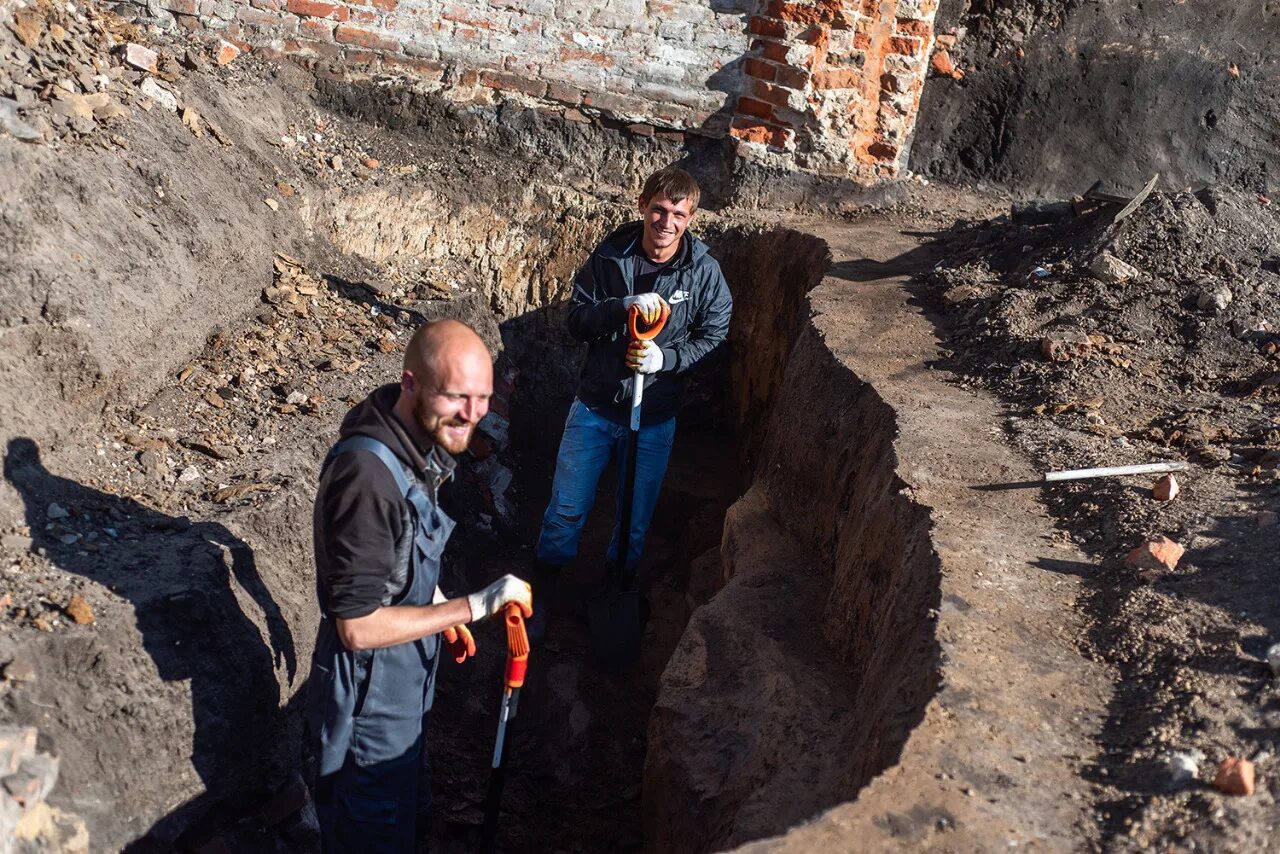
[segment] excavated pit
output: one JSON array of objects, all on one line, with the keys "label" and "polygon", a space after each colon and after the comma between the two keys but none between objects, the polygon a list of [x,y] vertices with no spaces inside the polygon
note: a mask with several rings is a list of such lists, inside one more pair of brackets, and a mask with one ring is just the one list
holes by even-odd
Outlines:
[{"label": "excavated pit", "polygon": [[[229,303],[204,349],[189,362],[173,352],[170,377],[93,400],[109,437],[95,469],[76,472],[74,448],[37,433],[8,449],[5,472],[49,567],[113,591],[98,600],[99,635],[36,635],[0,649],[65,675],[6,698],[10,718],[35,720],[64,754],[62,782],[52,801],[80,811],[103,846],[148,850],[196,848],[217,837],[236,850],[300,850],[311,844],[305,827],[289,820],[266,826],[262,798],[287,787],[298,757],[301,690],[315,627],[307,512],[320,462],[346,405],[398,374],[399,350],[387,347],[422,319],[454,315],[474,324],[496,350],[504,424],[484,455],[468,457],[447,502],[461,523],[445,572],[453,593],[527,567],[575,377],[577,346],[563,330],[563,306],[574,272],[607,229],[629,218],[635,188],[599,181],[601,167],[576,166],[553,180],[516,180],[524,166],[470,153],[471,169],[457,176],[426,167],[339,192],[298,184],[298,228],[282,240],[321,291],[306,304],[246,301],[276,277],[238,278],[224,292]],[[809,322],[807,295],[831,263],[825,244],[811,235],[706,211],[696,229],[722,264],[736,302],[729,362],[692,387],[642,569],[653,607],[641,665],[628,678],[595,674],[587,664],[589,640],[569,604],[557,614],[550,642],[536,659],[512,738],[500,844],[510,849],[704,851],[770,836],[853,797],[870,778],[892,763],[935,686],[936,658],[927,612],[937,601],[937,570],[928,541],[928,514],[902,494],[895,472],[893,413],[867,384],[833,359]],[[479,661],[444,669],[432,730],[437,850],[474,850],[498,703],[501,638],[485,626]],[[37,530],[50,500],[118,521],[128,547],[82,559]],[[289,349],[270,340],[294,335],[304,349],[334,344],[326,324],[355,330],[355,350],[325,361],[293,351],[297,364],[260,388],[272,407],[251,412],[255,393],[238,362]],[[151,489],[135,471],[143,451],[196,449],[211,488]],[[567,586],[570,602],[595,584],[612,514],[613,483],[607,478]],[[564,152],[624,149],[637,175],[672,158],[660,142],[559,139]],[[228,455],[209,439],[215,428],[248,436],[260,446]],[[279,229],[246,240],[236,259],[269,259]],[[408,131],[388,146],[408,165],[428,162]],[[117,750],[98,743],[100,719],[114,720],[125,734]],[[200,656],[201,643],[225,636],[217,661]],[[345,108],[343,92],[322,86],[321,100]],[[208,393],[231,389],[223,406],[209,409]],[[293,391],[307,396],[307,408],[281,405]],[[225,484],[247,488],[230,499],[216,497]],[[527,139],[537,124],[508,131]],[[422,105],[400,103],[402,118]]]}]

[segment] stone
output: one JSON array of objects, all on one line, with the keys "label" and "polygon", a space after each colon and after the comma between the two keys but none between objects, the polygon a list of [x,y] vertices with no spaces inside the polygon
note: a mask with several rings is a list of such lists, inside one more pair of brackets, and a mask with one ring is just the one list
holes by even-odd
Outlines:
[{"label": "stone", "polygon": [[52,790],[58,778],[59,758],[42,753],[27,757],[21,763],[18,771],[3,778],[0,783],[10,796],[16,800],[24,807],[28,807],[45,799]]},{"label": "stone", "polygon": [[1233,300],[1233,292],[1224,285],[1206,285],[1199,291],[1197,298],[1197,306],[1199,310],[1216,314],[1226,309]]},{"label": "stone", "polygon": [[[276,199],[268,197],[269,198],[264,199],[264,204],[272,210],[277,212],[279,209],[279,203]],[[278,301],[277,299],[272,302]]]},{"label": "stone", "polygon": [[1269,647],[1266,654],[1268,665],[1274,677],[1275,676],[1280,677],[1280,642]]},{"label": "stone", "polygon": [[1122,283],[1140,275],[1140,270],[1108,253],[1104,252],[1095,258],[1088,266],[1088,270],[1095,278],[1108,283]]},{"label": "stone", "polygon": [[33,663],[27,658],[20,656],[16,656],[4,665],[3,677],[6,681],[17,682],[31,682],[37,680],[37,672]]},{"label": "stone", "polygon": [[1155,500],[1163,502],[1172,500],[1177,497],[1180,491],[1179,485],[1176,479],[1171,473],[1161,478],[1152,489],[1152,496]]},{"label": "stone", "polygon": [[47,519],[54,520],[68,518],[70,514],[67,510],[55,502],[50,504],[47,509],[46,514]]},{"label": "stone", "polygon": [[1223,760],[1218,769],[1213,782],[1214,788],[1226,794],[1249,796],[1255,792],[1255,773],[1253,763],[1245,758],[1230,757]]},{"label": "stone", "polygon": [[175,95],[162,87],[152,78],[146,78],[139,87],[139,91],[145,96],[171,112],[177,113],[178,109],[178,102]]},{"label": "stone", "polygon": [[10,534],[4,536],[0,542],[6,552],[15,553],[25,553],[30,551],[33,545],[33,539],[29,536],[17,534]]},{"label": "stone", "polygon": [[307,395],[298,391],[291,391],[287,397],[285,402],[290,405],[299,406],[306,403],[308,399]]},{"label": "stone", "polygon": [[[0,128],[12,136],[24,142],[43,142],[43,136],[36,128],[19,118],[19,102],[9,98],[0,97]],[[20,89],[21,93],[29,90]]]},{"label": "stone", "polygon": [[75,594],[65,609],[69,617],[78,625],[89,625],[94,623],[96,618],[91,607],[85,598],[79,594]]},{"label": "stone", "polygon": [[1171,786],[1180,787],[1198,778],[1199,772],[1199,766],[1196,758],[1187,752],[1176,751],[1170,753],[1166,758]]},{"label": "stone", "polygon": [[1160,536],[1149,541],[1132,550],[1125,559],[1125,565],[1140,570],[1174,570],[1185,551],[1184,547],[1165,536]]},{"label": "stone", "polygon": [[377,170],[380,166],[380,161],[375,158],[366,158],[363,162],[364,167],[371,170]]},{"label": "stone", "polygon": [[344,164],[343,158],[339,155],[334,155],[330,160],[330,166],[336,171],[342,171]]},{"label": "stone", "polygon": [[129,65],[140,70],[154,73],[158,72],[158,54],[154,51],[141,45],[130,42],[125,45],[123,53],[124,61]]},{"label": "stone", "polygon": [[184,483],[188,483],[196,481],[202,477],[202,473],[195,465],[191,465],[183,470],[178,477],[178,481]]},{"label": "stone", "polygon": [[44,28],[44,18],[34,9],[29,8],[16,11],[13,15],[13,19],[8,26],[14,32],[25,47],[32,48],[37,47]]}]

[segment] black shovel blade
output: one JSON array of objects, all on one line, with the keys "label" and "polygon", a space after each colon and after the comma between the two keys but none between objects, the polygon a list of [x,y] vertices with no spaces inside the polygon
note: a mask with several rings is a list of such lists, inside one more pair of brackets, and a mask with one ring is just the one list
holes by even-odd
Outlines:
[{"label": "black shovel blade", "polygon": [[588,602],[588,617],[593,646],[593,663],[597,669],[607,672],[623,672],[633,667],[639,658],[644,625],[648,615],[648,604],[638,591],[605,592]]}]

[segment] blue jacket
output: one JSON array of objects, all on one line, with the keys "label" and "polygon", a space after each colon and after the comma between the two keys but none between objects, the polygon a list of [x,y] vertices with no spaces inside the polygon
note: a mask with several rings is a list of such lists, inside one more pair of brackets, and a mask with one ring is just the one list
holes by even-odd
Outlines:
[{"label": "blue jacket", "polygon": [[[632,252],[641,251],[642,223],[637,221],[618,228],[601,242],[576,277],[567,323],[570,334],[589,345],[580,373],[577,396],[592,409],[618,423],[628,423],[633,377],[624,360],[628,344],[627,315],[622,299],[634,293]],[[703,242],[686,231],[674,262],[659,276],[654,289],[671,305],[671,317],[654,342],[664,353],[661,372],[646,376],[641,424],[653,424],[676,415],[690,369],[725,351],[733,300],[719,266]]]}]

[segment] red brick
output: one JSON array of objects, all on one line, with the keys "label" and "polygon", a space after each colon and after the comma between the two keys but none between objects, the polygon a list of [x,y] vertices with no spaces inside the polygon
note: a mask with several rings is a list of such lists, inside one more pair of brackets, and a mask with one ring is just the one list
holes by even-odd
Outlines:
[{"label": "red brick", "polygon": [[1174,570],[1185,551],[1181,545],[1165,536],[1160,536],[1147,542],[1132,550],[1125,559],[1125,564],[1131,568],[1159,570]]},{"label": "red brick", "polygon": [[420,78],[434,80],[440,80],[443,76],[443,65],[437,61],[418,59],[412,59],[395,56],[383,56],[383,66],[392,69],[400,69]]},{"label": "red brick", "polygon": [[851,89],[860,87],[863,79],[863,75],[861,69],[823,69],[813,74],[813,82],[814,88],[822,90],[835,89]]},{"label": "red brick", "polygon": [[541,98],[546,94],[547,85],[544,81],[525,78],[517,75],[501,72],[486,70],[480,73],[480,79],[482,84],[491,88],[506,91],[514,91],[524,93],[536,98]]},{"label": "red brick", "polygon": [[770,41],[762,41],[758,42],[763,58],[774,62],[783,63],[787,62],[789,46],[778,42]]},{"label": "red brick", "polygon": [[919,37],[926,40],[932,32],[932,27],[929,22],[917,19],[898,19],[896,22],[896,31],[901,34]]},{"label": "red brick", "polygon": [[172,13],[193,16],[198,15],[198,4],[197,0],[165,0],[162,6]]},{"label": "red brick", "polygon": [[334,31],[334,38],[337,42],[375,50],[396,51],[400,50],[400,42],[395,39],[385,37],[375,32],[344,24],[340,24]]},{"label": "red brick", "polygon": [[742,114],[768,120],[773,118],[773,108],[770,104],[751,97],[741,96],[738,100],[736,111]]},{"label": "red brick", "polygon": [[323,2],[319,0],[287,0],[286,10],[294,14],[318,18],[325,18],[341,22],[349,21],[350,11],[346,6]]},{"label": "red brick", "polygon": [[882,141],[878,141],[869,145],[866,150],[867,154],[876,161],[895,161],[898,155],[898,148]]},{"label": "red brick", "polygon": [[804,90],[809,84],[811,77],[807,71],[789,66],[777,67],[775,80],[777,84],[798,90]]},{"label": "red brick", "polygon": [[243,51],[240,47],[227,41],[223,40],[218,43],[216,54],[216,63],[220,66],[225,66],[240,56]]},{"label": "red brick", "polygon": [[1180,488],[1175,477],[1171,473],[1161,478],[1152,489],[1152,496],[1155,500],[1164,502],[1173,500],[1180,493]]},{"label": "red brick", "polygon": [[614,58],[602,52],[591,51],[573,47],[561,47],[560,54],[560,60],[567,62],[577,61],[612,69],[615,64]]},{"label": "red brick", "polygon": [[654,136],[655,130],[652,125],[643,123],[628,124],[626,128],[629,133],[637,136],[646,137],[650,137]]},{"label": "red brick", "polygon": [[744,71],[748,76],[768,81],[774,80],[777,72],[777,67],[772,64],[753,57],[749,57],[745,60],[744,67]]},{"label": "red brick", "polygon": [[306,38],[326,42],[332,42],[334,24],[322,20],[310,19],[302,19],[299,24],[299,34]]},{"label": "red brick", "polygon": [[473,10],[456,5],[447,6],[441,16],[447,20],[484,30],[493,29],[493,22],[487,18],[475,15]]},{"label": "red brick", "polygon": [[379,54],[365,50],[353,50],[349,49],[344,52],[344,56],[348,63],[355,65],[371,65],[377,61]]},{"label": "red brick", "polygon": [[792,91],[783,87],[777,86],[764,81],[756,80],[753,85],[753,94],[756,99],[769,103],[776,107],[788,108]]},{"label": "red brick", "polygon": [[938,50],[932,57],[930,62],[932,70],[937,76],[950,77],[957,80],[963,78],[965,72],[955,66],[949,54],[946,50]]},{"label": "red brick", "polygon": [[782,39],[786,37],[786,26],[783,21],[759,16],[755,16],[750,20],[749,29],[750,34]]},{"label": "red brick", "polygon": [[1255,788],[1255,772],[1253,763],[1247,759],[1231,757],[1223,760],[1218,769],[1213,782],[1214,788],[1227,794],[1248,796],[1254,794]]},{"label": "red brick", "polygon": [[647,114],[651,112],[652,105],[647,101],[609,93],[586,93],[583,100],[584,105],[615,114]]},{"label": "red brick", "polygon": [[887,52],[905,55],[917,55],[922,52],[924,45],[924,40],[911,36],[894,36],[887,41]]},{"label": "red brick", "polygon": [[377,23],[381,17],[379,13],[364,9],[351,9],[352,20],[358,23],[363,23],[368,24],[373,23]]},{"label": "red brick", "polygon": [[394,11],[399,5],[399,0],[371,0],[371,5],[375,8],[387,12]]},{"label": "red brick", "polygon": [[819,24],[832,25],[838,28],[846,28],[853,25],[849,15],[843,7],[843,0],[817,0],[812,5],[776,0],[771,0],[766,11],[769,16],[792,22],[809,25]]},{"label": "red brick", "polygon": [[548,87],[547,96],[552,100],[571,106],[578,106],[582,101],[583,92],[571,86],[561,83],[552,81],[548,83]]},{"label": "red brick", "polygon": [[743,141],[759,143],[782,149],[792,136],[792,131],[753,119],[739,117],[734,119],[729,131],[730,135]]},{"label": "red brick", "polygon": [[287,39],[285,43],[285,52],[291,55],[316,56],[331,59],[341,56],[342,50],[334,45],[319,41],[304,39]]},{"label": "red brick", "polygon": [[858,32],[854,34],[853,43],[853,48],[856,50],[867,51],[871,46],[872,40],[870,34],[863,32]]}]

